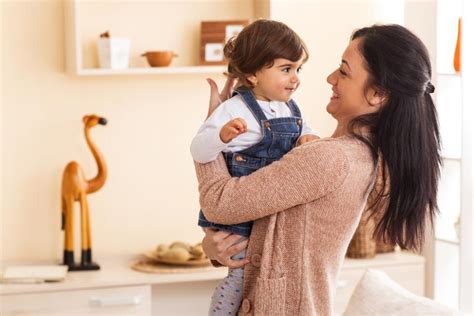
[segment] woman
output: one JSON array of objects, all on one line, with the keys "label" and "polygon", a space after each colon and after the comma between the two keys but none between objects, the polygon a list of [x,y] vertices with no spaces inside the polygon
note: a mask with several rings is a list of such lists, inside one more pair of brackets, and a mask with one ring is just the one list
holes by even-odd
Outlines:
[{"label": "woman", "polygon": [[371,209],[385,212],[375,231],[377,237],[406,249],[419,250],[422,246],[426,222],[431,224],[437,210],[436,197],[440,163],[438,125],[436,111],[430,94],[435,90],[431,82],[431,66],[426,48],[416,36],[402,26],[394,25],[383,25],[363,28],[355,32],[343,55],[340,67],[327,77],[333,91],[327,110],[337,121],[337,126],[331,138],[308,143],[294,149],[280,160],[246,177],[230,178],[222,158],[204,165],[196,164],[201,204],[205,216],[214,222],[225,224],[254,220],[245,262],[231,262],[229,257],[243,248],[243,244],[233,245],[238,237],[221,232],[206,231],[204,242],[205,249],[210,258],[232,267],[245,265],[244,282],[244,300],[240,310],[241,314],[274,315],[331,315],[337,276],[350,240],[357,226],[374,183],[377,163],[383,172],[382,187],[374,192],[375,202]]}]

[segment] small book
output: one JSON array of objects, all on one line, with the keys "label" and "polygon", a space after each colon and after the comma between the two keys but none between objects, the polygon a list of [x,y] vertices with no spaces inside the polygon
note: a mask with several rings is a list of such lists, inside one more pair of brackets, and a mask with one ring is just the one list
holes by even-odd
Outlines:
[{"label": "small book", "polygon": [[64,265],[26,265],[22,266],[10,266],[6,267],[5,271],[2,278],[2,282],[7,283],[33,283],[52,282],[56,282],[64,280],[68,271],[68,267]]}]

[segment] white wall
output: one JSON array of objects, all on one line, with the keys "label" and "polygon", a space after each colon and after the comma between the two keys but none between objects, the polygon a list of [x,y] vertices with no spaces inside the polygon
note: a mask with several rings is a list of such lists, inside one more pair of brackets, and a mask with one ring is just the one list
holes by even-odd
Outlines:
[{"label": "white wall", "polygon": [[[106,127],[98,126],[91,134],[103,152],[109,168],[109,178],[102,190],[88,197],[91,210],[93,251],[99,256],[118,254],[137,254],[160,243],[180,239],[192,242],[200,240],[202,233],[197,226],[198,198],[193,165],[188,149],[189,142],[199,126],[206,111],[208,92],[205,75],[164,75],[97,77],[76,77],[65,74],[63,3],[59,1],[1,2],[2,22],[2,51],[1,166],[1,253],[4,259],[37,259],[56,260],[62,257],[62,233],[60,229],[60,186],[63,168],[71,160],[78,161],[89,178],[96,173],[96,166],[85,144],[81,119],[84,114],[95,113],[105,116],[110,122]],[[325,78],[339,63],[341,55],[353,29],[375,23],[373,1],[280,1],[272,7],[275,18],[286,22],[300,34],[309,46],[311,57],[304,70],[303,84],[296,97],[306,117],[323,136],[330,136],[335,121],[324,111],[331,92]]]},{"label": "white wall", "polygon": [[[3,220],[2,203],[2,199],[3,189],[2,191],[3,176],[2,169],[3,171],[2,155],[0,154],[0,241],[4,239],[3,238]],[[0,73],[2,74],[0,77],[0,96],[3,96],[3,56],[2,51],[3,53],[3,40],[0,40]],[[2,152],[3,146],[2,148],[3,140],[3,114],[2,116],[3,108],[3,97],[2,97],[0,101],[0,153]],[[3,6],[0,5],[0,34],[3,34]],[[1,260],[3,257],[3,248],[1,242],[0,243],[0,269],[2,269],[2,265]]]},{"label": "white wall", "polygon": [[161,242],[177,239],[196,241],[201,238],[201,230],[196,226],[198,208],[197,191],[193,165],[188,150],[188,144],[206,112],[208,92],[204,75],[148,76],[124,76],[95,78],[70,76],[65,73],[63,5],[61,1],[32,1],[28,2],[2,2],[3,24],[2,40],[4,44],[2,66],[3,85],[2,104],[2,178],[5,184],[2,188],[2,254],[5,259],[24,258],[55,259],[62,256],[62,233],[60,229],[60,186],[63,168],[71,160],[78,161],[89,178],[96,173],[95,163],[85,144],[83,136],[82,115],[93,112],[104,116],[110,121],[106,127],[97,127],[92,133],[109,166],[109,178],[103,189],[89,197],[91,213],[93,250],[98,254],[139,253]]}]

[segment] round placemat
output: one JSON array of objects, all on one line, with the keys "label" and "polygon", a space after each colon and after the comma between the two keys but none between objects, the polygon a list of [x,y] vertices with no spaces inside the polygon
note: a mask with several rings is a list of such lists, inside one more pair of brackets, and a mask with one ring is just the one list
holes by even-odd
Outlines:
[{"label": "round placemat", "polygon": [[131,264],[131,268],[137,271],[149,273],[159,273],[163,274],[170,273],[180,273],[197,272],[201,272],[212,271],[216,268],[210,265],[210,261],[207,265],[193,266],[188,266],[167,264],[159,263],[155,261],[147,260],[140,260]]}]

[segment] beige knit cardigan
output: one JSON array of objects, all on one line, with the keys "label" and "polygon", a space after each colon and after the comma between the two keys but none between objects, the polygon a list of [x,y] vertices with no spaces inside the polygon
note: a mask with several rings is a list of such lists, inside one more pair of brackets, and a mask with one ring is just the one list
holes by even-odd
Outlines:
[{"label": "beige knit cardigan", "polygon": [[254,220],[247,253],[250,263],[245,266],[244,279],[244,296],[239,315],[331,315],[337,277],[349,243],[359,221],[375,178],[375,168],[369,149],[365,144],[349,136],[337,137],[307,143],[292,150],[280,160],[245,177],[235,178],[230,177],[222,155],[215,161],[205,164],[195,164],[199,185],[201,207],[207,219],[213,222],[224,224],[234,224]]}]

